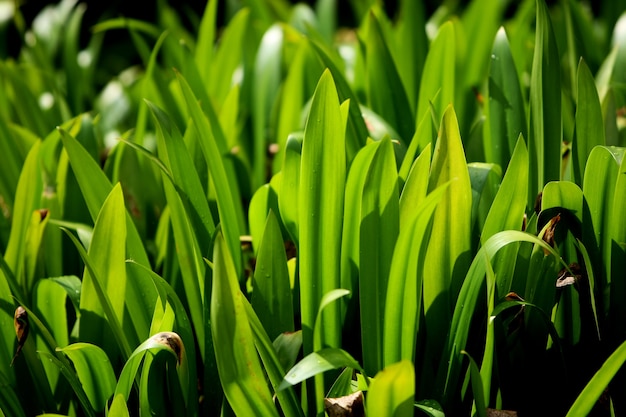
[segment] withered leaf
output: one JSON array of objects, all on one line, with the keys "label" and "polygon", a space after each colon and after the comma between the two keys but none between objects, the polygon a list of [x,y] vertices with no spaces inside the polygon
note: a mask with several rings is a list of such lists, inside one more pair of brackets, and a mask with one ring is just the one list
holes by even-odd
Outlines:
[{"label": "withered leaf", "polygon": [[18,306],[15,311],[14,316],[14,326],[16,335],[18,342],[17,348],[15,354],[12,359],[10,366],[13,366],[14,362],[19,355],[27,339],[29,332],[29,327],[28,314],[22,306]]},{"label": "withered leaf", "polygon": [[[550,222],[543,236],[543,240],[552,247],[554,247],[554,242],[556,227],[561,219],[560,213],[548,221]],[[550,253],[544,249],[546,256]]]},{"label": "withered leaf", "polygon": [[517,414],[518,415],[516,411],[506,410],[502,410],[487,408],[487,414],[486,412],[487,417],[517,417]]},{"label": "withered leaf", "polygon": [[360,417],[364,416],[363,396],[362,391],[358,391],[350,395],[336,398],[324,398],[324,404],[325,410],[329,417]]},{"label": "withered leaf", "polygon": [[151,337],[152,340],[169,348],[174,351],[177,357],[177,362],[179,366],[183,358],[184,353],[184,346],[182,340],[178,334],[173,332],[169,332],[161,332],[156,334]]}]

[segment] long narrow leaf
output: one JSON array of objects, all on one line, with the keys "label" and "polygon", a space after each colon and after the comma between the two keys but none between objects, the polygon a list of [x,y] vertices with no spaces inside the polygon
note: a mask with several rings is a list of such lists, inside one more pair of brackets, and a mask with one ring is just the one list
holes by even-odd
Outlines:
[{"label": "long narrow leaf", "polygon": [[254,345],[254,339],[239,286],[234,263],[222,235],[218,233],[215,244],[213,287],[211,297],[211,329],[213,337],[220,380],[227,399],[234,412],[239,415],[259,415],[268,416],[279,415],[273,403]]}]

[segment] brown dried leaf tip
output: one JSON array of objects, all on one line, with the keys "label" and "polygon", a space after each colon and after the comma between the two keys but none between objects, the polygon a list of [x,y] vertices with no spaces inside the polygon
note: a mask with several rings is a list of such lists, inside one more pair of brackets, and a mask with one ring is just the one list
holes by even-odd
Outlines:
[{"label": "brown dried leaf tip", "polygon": [[14,316],[14,326],[18,343],[16,351],[14,356],[12,359],[10,366],[13,366],[14,362],[19,355],[27,339],[29,331],[29,327],[28,314],[22,306],[18,306],[15,311]]},{"label": "brown dried leaf tip", "polygon": [[[567,268],[562,268],[559,273],[556,283],[556,288],[562,288],[570,285],[574,285],[578,284],[581,280],[582,274],[583,272],[579,264],[575,263],[571,263]],[[570,275],[570,271],[572,272]]]},{"label": "brown dried leaf tip", "polygon": [[173,332],[161,332],[156,334],[151,337],[152,340],[169,348],[174,351],[177,357],[177,363],[179,366],[181,362],[185,353],[184,346],[182,340],[178,334]]},{"label": "brown dried leaf tip", "polygon": [[324,398],[324,408],[329,417],[360,417],[364,416],[363,396],[362,391],[358,391],[350,395],[336,398]]},{"label": "brown dried leaf tip", "polygon": [[[548,227],[547,227],[543,236],[543,240],[549,245],[554,248],[555,244],[555,234],[557,225],[561,219],[560,213],[551,219],[550,219]],[[550,255],[548,251],[544,249],[545,256]]]}]

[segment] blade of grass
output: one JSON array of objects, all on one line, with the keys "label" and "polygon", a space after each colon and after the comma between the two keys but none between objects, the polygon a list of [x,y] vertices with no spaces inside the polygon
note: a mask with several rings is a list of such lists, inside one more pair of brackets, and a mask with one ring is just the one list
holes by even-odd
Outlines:
[{"label": "blade of grass", "polygon": [[513,150],[520,135],[528,138],[525,111],[525,106],[515,65],[505,29],[500,27],[496,35],[491,53],[491,62],[489,72],[489,100],[488,111],[489,129],[485,129],[485,145],[486,161],[499,164],[505,171],[514,152]]},{"label": "blade of grass", "polygon": [[239,237],[245,229],[242,207],[240,203],[241,199],[232,160],[225,157],[227,153],[225,139],[218,120],[211,103],[203,103],[207,112],[205,116],[190,87],[181,74],[176,74],[196,131],[215,186],[220,221],[226,241],[227,241],[239,275],[242,271],[242,263]]},{"label": "blade of grass", "polygon": [[361,216],[359,236],[360,241],[359,288],[362,345],[363,349],[363,368],[371,375],[383,368],[383,337],[385,305],[387,294],[387,282],[392,261],[393,251],[399,231],[399,211],[396,164],[390,139],[386,138],[369,146],[377,147],[367,171],[360,172],[365,178],[361,198]]},{"label": "blade of grass", "polygon": [[[89,212],[93,221],[97,218],[99,212],[105,200],[114,187],[97,163],[74,137],[64,129],[59,129],[64,146]],[[135,329],[137,339],[147,335],[151,318],[151,314],[156,298],[156,294],[151,287],[141,288],[141,279],[137,279],[131,274],[128,278],[128,289],[127,299],[135,301],[127,303],[128,312]],[[129,214],[126,213],[127,236],[126,245],[126,256],[144,265],[149,265],[148,257],[138,232]]]},{"label": "blade of grass", "polygon": [[626,342],[624,342],[612,353],[588,383],[572,405],[566,416],[588,415],[596,404],[598,400],[617,372],[621,369],[626,361]]},{"label": "blade of grass", "polygon": [[272,340],[282,333],[294,331],[292,298],[285,251],[282,235],[276,216],[271,210],[268,215],[262,240],[259,246],[254,274],[252,298],[251,303],[268,336]]},{"label": "blade of grass", "polygon": [[[406,215],[405,221],[401,223],[400,232],[394,250],[389,276],[384,318],[384,332],[383,343],[384,365],[388,366],[401,360],[408,360],[415,363],[417,338],[420,333],[420,318],[422,306],[422,290],[424,275],[424,259],[428,241],[432,216],[445,191],[449,186],[448,182],[432,192],[419,203],[416,202],[411,213]],[[430,155],[427,151],[423,155]]]},{"label": "blade of grass", "polygon": [[577,80],[577,91],[578,91],[576,112],[575,133],[572,149],[573,167],[574,181],[581,187],[583,182],[586,163],[593,148],[597,145],[605,145],[604,128],[603,124],[602,111],[595,82],[593,77],[585,61],[581,58],[578,65]]},{"label": "blade of grass", "polygon": [[77,375],[94,410],[100,412],[104,410],[107,401],[114,391],[116,379],[112,366],[105,352],[98,346],[86,343],[75,343],[63,348],[59,348],[58,350],[68,356],[73,365]]},{"label": "blade of grass", "polygon": [[266,416],[279,415],[273,403],[257,353],[254,347],[254,339],[243,301],[244,296],[239,289],[238,276],[231,256],[222,234],[218,232],[215,244],[213,286],[211,298],[211,330],[214,342],[217,364],[221,383],[229,403],[235,413],[241,415],[262,415]]},{"label": "blade of grass", "polygon": [[529,207],[533,207],[536,196],[548,181],[559,181],[561,173],[561,150],[562,134],[561,101],[560,58],[548,10],[544,0],[536,0],[536,26],[535,45],[531,75],[530,94],[530,114],[529,147],[530,164]]},{"label": "blade of grass", "polygon": [[404,360],[387,366],[382,370],[373,378],[367,394],[367,413],[371,415],[406,417],[414,416],[414,409],[415,381],[413,364],[408,360]]},{"label": "blade of grass", "polygon": [[421,117],[429,111],[430,105],[432,103],[438,118],[443,115],[444,111],[449,104],[454,102],[456,77],[455,72],[456,59],[455,54],[455,28],[452,22],[448,22],[440,27],[436,37],[432,42],[425,62],[420,85],[419,96],[417,106],[417,120],[421,121]]},{"label": "blade of grass", "polygon": [[449,321],[453,305],[470,262],[469,253],[471,246],[470,233],[472,198],[471,183],[462,145],[456,116],[452,106],[448,106],[443,118],[437,143],[435,147],[428,188],[429,192],[452,180],[435,212],[433,220],[432,237],[429,242],[424,267],[428,274],[424,281],[424,310],[426,317],[426,330],[432,338],[428,345],[434,350],[429,354],[439,355],[445,338],[445,330],[440,323]]},{"label": "blade of grass", "polygon": [[[366,71],[369,106],[375,112],[385,119],[400,135],[400,140],[406,143],[413,135],[416,125],[413,120],[415,112],[411,107],[397,69],[388,46],[380,24],[375,13],[370,11],[367,18],[367,25],[364,43],[366,50]],[[380,79],[385,79],[385,83],[381,83]]]}]

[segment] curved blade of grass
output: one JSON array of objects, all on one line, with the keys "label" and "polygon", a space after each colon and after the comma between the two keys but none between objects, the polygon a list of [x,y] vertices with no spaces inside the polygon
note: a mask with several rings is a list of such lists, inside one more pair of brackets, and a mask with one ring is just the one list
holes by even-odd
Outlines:
[{"label": "curved blade of grass", "polygon": [[516,242],[529,242],[548,252],[551,256],[560,261],[562,265],[567,266],[554,249],[541,239],[526,232],[508,230],[497,233],[487,240],[476,255],[462,285],[454,311],[445,349],[441,361],[441,366],[437,379],[436,388],[444,399],[444,405],[454,394],[457,386],[461,365],[460,351],[465,348],[472,318],[478,298],[482,292],[486,270],[486,262],[490,262],[498,251],[507,245]]},{"label": "curved blade of grass", "polygon": [[60,371],[66,378],[70,384],[74,393],[78,399],[83,410],[88,417],[95,417],[96,413],[92,407],[89,399],[80,381],[73,371],[72,373],[71,364],[60,361],[56,356],[44,351],[39,351],[39,355],[52,363],[58,367]]},{"label": "curved blade of grass", "polygon": [[508,40],[504,28],[500,28],[496,35],[491,53],[491,62],[489,72],[489,98],[488,113],[489,127],[485,133],[485,147],[486,161],[499,164],[505,171],[508,165],[519,137],[528,137],[525,112],[525,107],[517,72]]},{"label": "curved blade of grass", "polygon": [[279,415],[273,403],[257,353],[254,346],[254,339],[249,321],[246,312],[235,266],[222,234],[218,232],[215,244],[213,285],[211,297],[211,328],[220,380],[227,399],[235,414],[242,415]]},{"label": "curved blade of grass", "polygon": [[578,65],[577,80],[577,88],[578,94],[577,99],[575,133],[572,147],[573,169],[574,181],[581,187],[583,182],[586,163],[593,148],[597,145],[605,145],[604,127],[602,115],[602,111],[594,78],[585,61],[581,58]]},{"label": "curved blade of grass", "polygon": [[368,415],[407,417],[414,416],[414,411],[415,379],[413,363],[407,359],[403,361],[388,365],[373,378],[367,393],[367,411]]},{"label": "curved blade of grass", "polygon": [[568,416],[588,415],[596,404],[598,400],[617,372],[621,369],[626,361],[626,342],[623,342],[608,358],[601,367],[587,384],[567,413]]},{"label": "curved blade of grass", "polygon": [[445,112],[433,158],[429,181],[429,192],[450,181],[454,180],[446,190],[434,214],[432,232],[426,255],[424,268],[428,273],[423,282],[424,310],[426,317],[426,330],[432,339],[429,346],[439,353],[445,337],[445,330],[440,323],[449,321],[453,305],[470,262],[469,253],[471,248],[470,231],[472,204],[472,193],[470,179],[454,109],[450,105]]},{"label": "curved blade of grass", "polygon": [[[380,24],[375,13],[370,11],[367,18],[367,29],[364,43],[366,50],[366,66],[367,88],[370,108],[389,123],[400,135],[401,140],[406,143],[413,135],[416,125],[413,120],[415,112],[411,107],[397,69],[388,46]],[[385,82],[381,83],[384,78]]]},{"label": "curved blade of grass", "polygon": [[344,367],[348,367],[359,371],[364,374],[363,370],[359,364],[350,354],[343,350],[338,348],[325,348],[307,355],[293,367],[288,371],[278,389],[281,390],[304,381],[314,376],[330,370]]},{"label": "curved blade of grass", "polygon": [[274,214],[271,210],[268,215],[262,240],[259,246],[254,274],[252,298],[251,303],[268,336],[272,341],[281,333],[294,330],[293,315],[293,305],[285,249],[279,224]]},{"label": "curved blade of grass", "polygon": [[224,235],[233,257],[238,274],[242,273],[242,262],[239,236],[245,228],[240,196],[232,160],[226,158],[226,141],[211,103],[203,103],[207,111],[206,117],[190,87],[181,74],[177,73],[177,77],[197,134],[214,183],[220,220]]},{"label": "curved blade of grass", "polygon": [[[181,385],[186,393],[185,397],[187,402],[187,412],[193,415],[196,408],[198,392],[196,382],[196,356],[193,330],[185,308],[173,288],[160,276],[145,266],[132,261],[127,261],[130,270],[137,269],[148,276],[156,288],[162,300],[166,300],[172,307],[174,311],[174,325],[172,329],[181,337],[186,353],[186,362],[181,364],[182,368],[179,372],[180,375]],[[208,400],[222,399],[222,391],[213,386],[211,391],[208,387],[204,389]],[[218,379],[217,372],[213,372],[214,365],[205,360],[204,364],[206,373],[214,380]],[[204,348],[208,351],[212,350],[212,346]],[[208,337],[208,341],[212,340]]]},{"label": "curved blade of grass", "polygon": [[559,181],[561,173],[561,151],[562,133],[561,100],[560,58],[548,10],[544,0],[536,0],[536,22],[535,45],[531,75],[530,94],[530,115],[529,148],[530,164],[529,207],[533,206],[534,200],[545,184],[550,181]]},{"label": "curved blade of grass", "polygon": [[77,375],[94,410],[100,412],[104,410],[107,401],[114,392],[116,380],[111,364],[106,354],[102,349],[95,345],[86,343],[75,343],[63,348],[59,348],[58,351],[62,352],[69,357],[73,365]]}]

